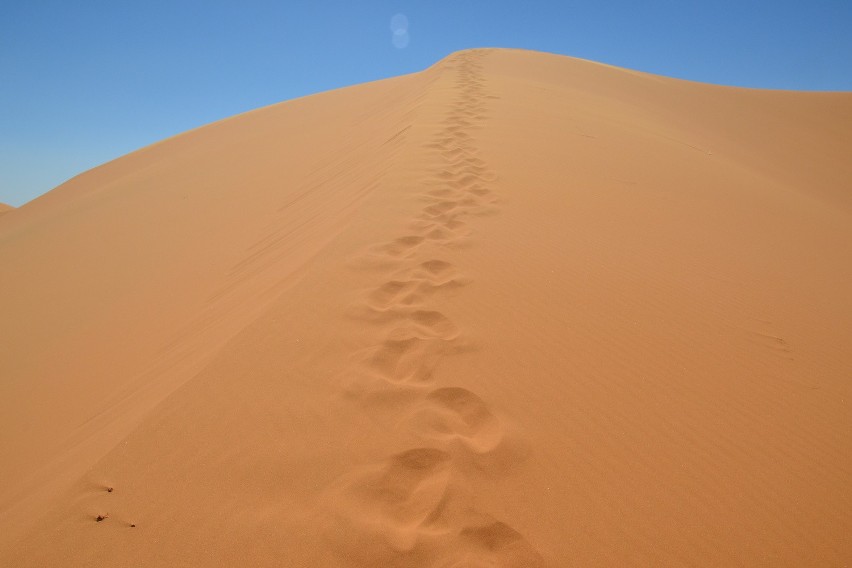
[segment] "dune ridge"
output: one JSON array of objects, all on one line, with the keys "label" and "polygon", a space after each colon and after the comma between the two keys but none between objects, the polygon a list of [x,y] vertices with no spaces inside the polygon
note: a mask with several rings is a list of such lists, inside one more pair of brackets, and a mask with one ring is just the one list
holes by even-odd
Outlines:
[{"label": "dune ridge", "polygon": [[0,219],[0,296],[6,318],[0,328],[4,374],[0,404],[0,564],[27,566],[200,566],[245,563],[261,566],[827,566],[849,562],[852,523],[848,337],[852,334],[852,233],[851,94],[756,91],[680,81],[570,58],[518,50],[478,49],[455,53],[423,72],[281,103],[186,133],[92,170]]}]

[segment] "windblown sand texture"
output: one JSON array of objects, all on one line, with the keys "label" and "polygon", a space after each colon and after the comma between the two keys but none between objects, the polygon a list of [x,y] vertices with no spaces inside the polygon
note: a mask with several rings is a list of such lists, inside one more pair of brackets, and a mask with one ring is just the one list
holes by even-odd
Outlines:
[{"label": "windblown sand texture", "polygon": [[771,92],[689,83],[559,56],[513,50],[480,49],[456,53],[421,73],[343,89],[274,105],[185,133],[91,170],[18,209],[0,215],[0,481],[0,566],[136,567],[271,566],[376,567],[843,566],[852,557],[852,93]]}]

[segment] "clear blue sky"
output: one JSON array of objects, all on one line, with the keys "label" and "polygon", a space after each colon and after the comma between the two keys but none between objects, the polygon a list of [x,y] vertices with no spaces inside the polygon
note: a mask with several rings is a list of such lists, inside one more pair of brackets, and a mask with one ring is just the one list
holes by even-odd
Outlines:
[{"label": "clear blue sky", "polygon": [[[714,83],[763,88],[852,91],[852,0],[609,0],[502,2],[498,0],[342,1],[200,0],[0,0],[0,201],[19,206],[76,174],[126,153],[182,131],[261,106],[333,88],[421,70],[453,51],[471,47],[518,47],[564,54],[669,76]],[[408,19],[407,33],[392,34],[391,18],[403,13]]]}]

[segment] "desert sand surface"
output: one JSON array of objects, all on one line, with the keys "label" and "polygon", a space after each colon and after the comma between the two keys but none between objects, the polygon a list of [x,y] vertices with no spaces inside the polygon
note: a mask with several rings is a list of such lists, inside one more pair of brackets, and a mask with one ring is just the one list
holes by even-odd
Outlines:
[{"label": "desert sand surface", "polygon": [[14,207],[4,203],[0,203],[0,215],[6,213],[15,209]]},{"label": "desert sand surface", "polygon": [[780,92],[723,87],[671,79],[562,56],[516,50],[480,49],[457,52],[422,72],[280,103],[190,131],[107,163],[0,217],[0,566],[188,567],[229,566],[381,567],[844,566],[852,556],[852,93]]}]

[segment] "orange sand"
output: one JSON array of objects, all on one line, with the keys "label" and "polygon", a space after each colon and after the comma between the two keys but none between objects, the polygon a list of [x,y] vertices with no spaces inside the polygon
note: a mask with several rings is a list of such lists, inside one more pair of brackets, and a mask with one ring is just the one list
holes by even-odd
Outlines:
[{"label": "orange sand", "polygon": [[0,566],[136,567],[281,566],[354,567],[839,566],[852,561],[852,103],[851,93],[793,93],[728,88],[675,80],[560,56],[511,50],[471,50],[452,55],[424,72],[281,103],[188,132],[103,165],[0,217],[0,366]]}]

